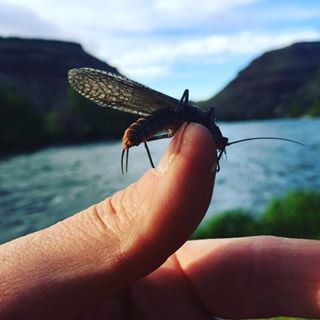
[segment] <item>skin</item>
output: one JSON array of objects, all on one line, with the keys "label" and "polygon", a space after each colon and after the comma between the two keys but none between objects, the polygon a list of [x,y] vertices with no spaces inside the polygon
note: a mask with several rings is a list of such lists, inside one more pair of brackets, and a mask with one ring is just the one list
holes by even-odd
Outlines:
[{"label": "skin", "polygon": [[0,319],[210,319],[214,316],[237,319],[267,317],[281,315],[320,318],[320,245],[319,241],[288,239],[264,236],[233,239],[214,239],[185,242],[204,216],[211,198],[215,176],[211,169],[216,160],[215,146],[210,134],[205,128],[197,124],[182,125],[176,134],[157,168],[146,173],[140,180],[101,202],[51,227],[15,240],[0,246]]}]

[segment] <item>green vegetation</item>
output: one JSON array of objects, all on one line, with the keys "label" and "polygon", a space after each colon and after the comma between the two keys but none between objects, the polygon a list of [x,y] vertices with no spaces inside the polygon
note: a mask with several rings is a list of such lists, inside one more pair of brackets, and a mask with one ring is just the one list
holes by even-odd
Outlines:
[{"label": "green vegetation", "polygon": [[294,105],[292,106],[288,109],[288,110],[286,114],[287,117],[291,118],[295,118],[303,116],[304,110],[299,107],[298,105]]},{"label": "green vegetation", "polygon": [[267,206],[263,214],[256,218],[253,214],[240,209],[228,211],[217,215],[213,218],[198,228],[193,235],[193,239],[238,237],[241,236],[262,235],[260,234],[299,238],[320,239],[320,193],[313,191],[296,191],[289,191],[284,198],[274,198]]},{"label": "green vegetation", "polygon": [[307,115],[311,117],[319,117],[320,115],[320,99],[316,101],[315,101],[313,105],[307,110]]},{"label": "green vegetation", "polygon": [[29,100],[6,91],[0,87],[0,146],[1,150],[7,150],[12,149],[16,150],[32,148],[53,143],[68,143],[73,142],[115,138],[121,137],[124,131],[136,118],[135,116],[121,112],[108,108],[100,108],[82,97],[71,89],[67,90],[67,102],[65,107],[59,111],[48,111],[43,114],[37,111]]},{"label": "green vegetation", "polygon": [[134,115],[122,112],[109,108],[101,108],[87,100],[70,88],[69,87],[67,94],[67,99],[70,106],[73,117],[77,120],[76,125],[77,127],[73,130],[80,136],[84,136],[90,139],[105,137],[111,138],[120,137],[128,126],[128,125],[138,118]]},{"label": "green vegetation", "polygon": [[242,237],[240,236],[256,235],[259,228],[259,224],[251,214],[241,209],[233,209],[217,215],[196,230],[193,236],[194,239],[215,238]]},{"label": "green vegetation", "polygon": [[6,148],[13,147],[26,148],[33,147],[42,143],[44,139],[45,130],[40,117],[35,111],[30,101],[24,98],[11,94],[0,88],[0,117],[1,121],[0,130],[0,148]]},{"label": "green vegetation", "polygon": [[284,199],[275,198],[268,205],[260,221],[261,228],[262,232],[266,234],[283,236],[288,237],[303,238],[320,239],[320,193],[316,193],[315,191],[291,191],[286,195]]},{"label": "green vegetation", "polygon": [[63,123],[61,117],[57,112],[53,111],[45,115],[44,120],[44,124],[48,138],[54,141],[56,139],[60,139],[63,137],[64,133]]},{"label": "green vegetation", "polygon": [[[38,110],[29,99],[19,96],[7,91],[0,87],[0,147],[1,151],[8,150],[24,150],[54,143],[71,143],[78,142],[120,138],[129,124],[136,120],[137,116],[119,111],[109,108],[101,108],[84,98],[69,87],[66,91],[64,102],[58,107]],[[307,109],[303,109],[297,105],[292,106],[286,115],[289,117],[297,117],[306,116],[313,117],[320,116],[320,100],[318,99]],[[231,121],[237,119],[233,113],[226,110],[224,118]],[[233,218],[234,212],[229,212],[229,215]],[[205,101],[200,105],[205,106]],[[222,92],[221,95],[227,95]]]},{"label": "green vegetation", "polygon": [[320,115],[320,100],[316,100],[310,107],[305,110],[301,106],[297,105],[294,105],[289,108],[286,114],[287,117],[294,118],[300,117],[304,116],[313,118],[314,117],[319,117]]}]

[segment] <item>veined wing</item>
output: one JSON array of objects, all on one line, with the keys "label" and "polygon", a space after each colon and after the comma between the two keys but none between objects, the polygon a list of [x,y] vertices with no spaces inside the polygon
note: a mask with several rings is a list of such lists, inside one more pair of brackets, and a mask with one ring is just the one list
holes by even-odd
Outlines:
[{"label": "veined wing", "polygon": [[118,110],[145,116],[161,108],[175,108],[179,102],[178,100],[120,75],[89,68],[78,68],[76,69],[71,69],[68,73],[68,77],[71,87],[86,98],[103,107],[110,107]]}]

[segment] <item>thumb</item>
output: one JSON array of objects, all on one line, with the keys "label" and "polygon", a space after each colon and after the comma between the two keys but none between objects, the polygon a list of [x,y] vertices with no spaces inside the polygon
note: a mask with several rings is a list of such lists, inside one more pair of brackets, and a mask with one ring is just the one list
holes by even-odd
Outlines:
[{"label": "thumb", "polygon": [[8,293],[0,299],[0,310],[8,314],[18,317],[26,313],[41,318],[46,314],[46,319],[71,317],[128,285],[137,279],[151,272],[160,265],[178,248],[185,242],[201,220],[209,204],[211,197],[214,178],[212,167],[217,158],[211,134],[199,124],[184,124],[175,135],[160,163],[155,170],[149,170],[139,181],[101,202],[49,228],[8,243],[0,247],[0,259],[6,262],[0,271],[0,291]]}]

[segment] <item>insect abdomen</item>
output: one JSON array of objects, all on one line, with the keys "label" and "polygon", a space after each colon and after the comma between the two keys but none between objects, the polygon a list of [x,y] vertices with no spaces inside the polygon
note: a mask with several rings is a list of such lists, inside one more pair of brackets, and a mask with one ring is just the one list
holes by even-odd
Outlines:
[{"label": "insect abdomen", "polygon": [[177,118],[177,114],[171,109],[160,109],[160,110],[139,119],[128,127],[124,133],[122,140],[123,150],[138,145],[149,138],[153,136],[157,133],[161,131],[169,130],[170,129],[174,130],[182,123]]}]

